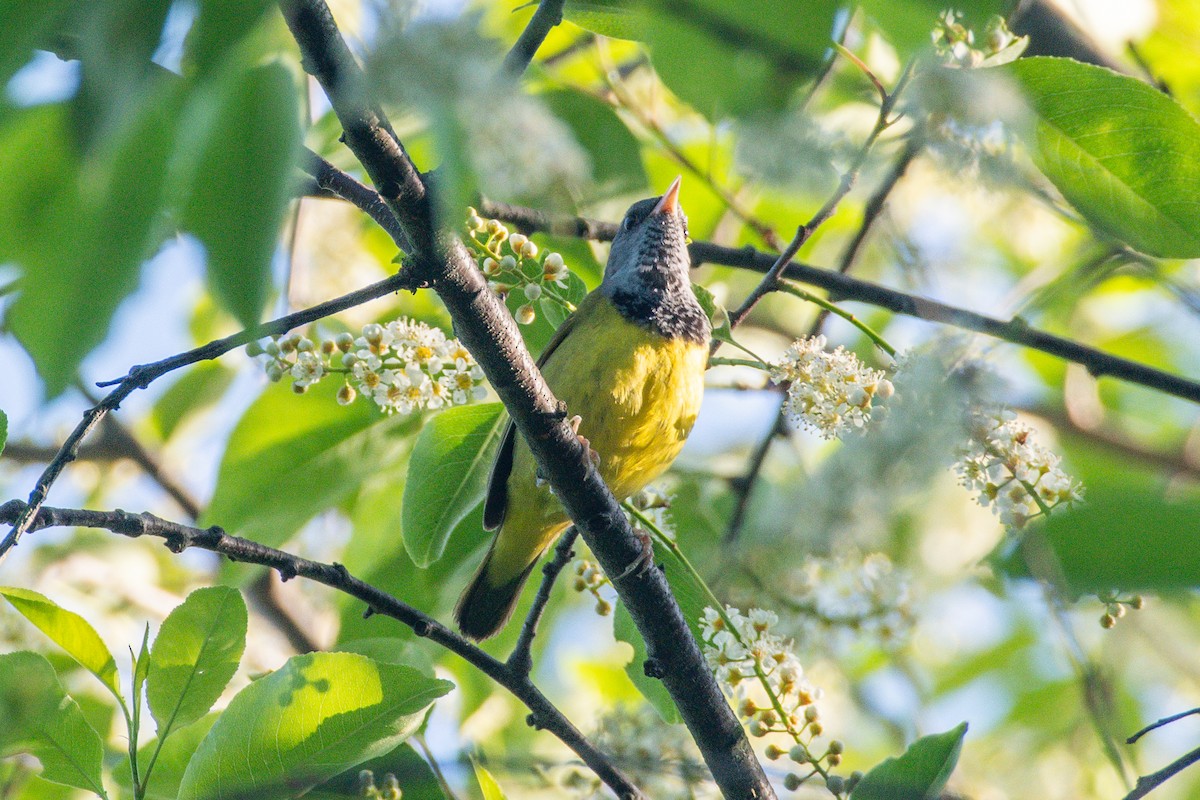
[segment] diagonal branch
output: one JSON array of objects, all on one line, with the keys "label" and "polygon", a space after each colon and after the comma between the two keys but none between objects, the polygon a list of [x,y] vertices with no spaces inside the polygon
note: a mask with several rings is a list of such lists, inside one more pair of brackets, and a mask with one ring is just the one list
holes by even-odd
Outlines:
[{"label": "diagonal branch", "polygon": [[[118,510],[110,512],[44,507],[37,512],[30,525],[30,532],[50,527],[83,527],[104,529],[133,538],[149,536],[163,539],[168,549],[177,554],[193,547],[224,555],[232,561],[258,564],[277,571],[284,581],[299,576],[318,582],[363,601],[370,613],[388,616],[408,626],[418,636],[427,638],[466,660],[513,694],[531,710],[530,725],[550,731],[568,746],[621,797],[642,798],[638,788],[564,716],[529,679],[528,673],[507,666],[437,621],[389,594],[352,576],[343,565],[313,561],[242,538],[227,535],[218,527],[203,529],[167,521],[148,513],[134,514]],[[10,522],[24,515],[28,508],[22,501],[12,500],[0,506],[0,522]]]},{"label": "diagonal branch", "polygon": [[300,46],[305,68],[320,81],[346,131],[346,143],[364,165],[414,245],[418,266],[451,315],[458,337],[473,354],[499,396],[560,501],[607,574],[619,576],[613,583],[644,639],[658,671],[725,797],[773,799],[774,792],[753,752],[742,727],[711,673],[661,571],[628,569],[643,557],[643,546],[567,422],[565,409],[548,388],[523,342],[513,319],[493,292],[460,241],[434,231],[429,198],[420,175],[378,111],[362,90],[364,81],[323,0],[281,0],[284,18]]},{"label": "diagonal branch", "polygon": [[574,555],[573,545],[578,535],[577,530],[572,526],[561,538],[555,550],[553,558],[542,566],[543,579],[531,607],[525,619],[517,642],[506,663],[510,668],[528,673],[532,667],[531,648],[542,616],[549,601],[551,592],[558,577]]}]

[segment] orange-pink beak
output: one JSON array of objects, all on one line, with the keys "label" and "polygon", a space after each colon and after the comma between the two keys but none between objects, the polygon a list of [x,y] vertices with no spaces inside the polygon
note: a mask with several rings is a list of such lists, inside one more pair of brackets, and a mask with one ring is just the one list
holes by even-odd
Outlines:
[{"label": "orange-pink beak", "polygon": [[651,213],[654,214],[674,214],[678,208],[678,196],[682,177],[680,174],[672,183],[656,204]]}]

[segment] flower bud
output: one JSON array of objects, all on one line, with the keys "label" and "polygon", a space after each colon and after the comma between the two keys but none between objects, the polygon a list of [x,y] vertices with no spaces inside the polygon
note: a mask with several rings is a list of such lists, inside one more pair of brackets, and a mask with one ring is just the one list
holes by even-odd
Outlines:
[{"label": "flower bud", "polygon": [[801,744],[794,744],[788,752],[789,759],[798,764],[805,764],[809,762],[810,758],[807,748]]},{"label": "flower bud", "polygon": [[1101,618],[1100,621],[1101,626],[1106,629],[1110,629],[1114,627],[1116,623],[1116,619],[1113,615],[1105,613]]},{"label": "flower bud", "polygon": [[347,406],[354,402],[357,395],[356,391],[350,384],[344,384],[339,390],[336,397],[338,404],[342,406]]},{"label": "flower bud", "polygon": [[351,369],[359,360],[359,356],[354,352],[347,352],[342,355],[341,361],[344,368]]},{"label": "flower bud", "polygon": [[504,255],[500,261],[500,267],[504,270],[515,270],[517,265],[516,259],[510,255]]},{"label": "flower bud", "polygon": [[546,257],[543,263],[544,268],[548,271],[556,271],[564,267],[564,260],[561,254],[556,252],[551,252]]},{"label": "flower bud", "polygon": [[342,332],[335,337],[334,341],[339,350],[346,354],[353,347],[354,339],[353,335],[348,332]]},{"label": "flower bud", "polygon": [[832,754],[840,754],[844,752],[844,743],[839,740],[833,740],[829,743],[828,752]]},{"label": "flower bud", "polygon": [[826,780],[826,786],[829,791],[834,794],[840,794],[846,789],[845,780],[842,776],[834,775],[830,775]]},{"label": "flower bud", "polygon": [[311,352],[315,350],[315,346],[314,342],[306,337],[301,337],[296,344],[296,348],[298,352]]},{"label": "flower bud", "polygon": [[308,385],[299,383],[293,383],[291,387],[293,392],[298,395],[304,395],[308,390]]},{"label": "flower bud", "polygon": [[252,341],[246,345],[245,349],[248,356],[255,357],[263,354],[264,352],[263,346],[258,341]]},{"label": "flower bud", "polygon": [[284,368],[279,362],[273,361],[266,365],[265,371],[267,378],[272,382],[279,382],[282,378],[284,374]]},{"label": "flower bud", "polygon": [[336,343],[332,340],[326,339],[321,342],[320,349],[321,353],[326,356],[332,355],[337,349]]},{"label": "flower bud", "polygon": [[503,227],[502,223],[498,220],[492,219],[487,221],[487,231],[493,235],[499,232]]},{"label": "flower bud", "polygon": [[522,245],[519,251],[522,256],[528,258],[535,258],[537,254],[538,250],[537,246],[531,241],[527,240]]},{"label": "flower bud", "polygon": [[520,254],[523,245],[528,241],[527,237],[519,233],[514,233],[509,237],[508,242],[514,253]]},{"label": "flower bud", "polygon": [[532,283],[524,285],[524,293],[526,298],[532,302],[538,300],[541,296],[543,291],[540,284]]},{"label": "flower bud", "polygon": [[804,781],[796,773],[788,773],[784,779],[784,787],[789,791],[796,791]]},{"label": "flower bud", "polygon": [[747,727],[751,736],[758,737],[764,736],[768,733],[768,729],[762,722],[757,719],[751,721]]},{"label": "flower bud", "polygon": [[601,599],[597,601],[595,608],[596,613],[601,616],[607,616],[612,610],[612,606],[608,601]]},{"label": "flower bud", "polygon": [[280,349],[277,340],[269,340],[263,347],[263,352],[270,356],[274,357],[280,355]]},{"label": "flower bud", "polygon": [[813,722],[818,718],[819,712],[816,706],[810,705],[804,709],[804,717],[807,722]]},{"label": "flower bud", "polygon": [[833,767],[837,766],[841,763],[842,757],[840,754],[834,753],[828,754],[827,761],[829,766]]},{"label": "flower bud", "polygon": [[536,318],[536,313],[531,304],[527,304],[519,307],[516,313],[516,321],[522,325],[528,325],[534,322]]},{"label": "flower bud", "polygon": [[1135,595],[1130,599],[1129,604],[1130,607],[1135,610],[1141,610],[1144,606],[1145,601],[1141,595]]},{"label": "flower bud", "polygon": [[493,258],[487,257],[483,260],[482,269],[483,273],[488,276],[494,276],[500,274],[500,264]]},{"label": "flower bud", "polygon": [[363,338],[371,345],[378,346],[382,341],[384,333],[384,328],[380,325],[376,323],[371,323],[363,326]]},{"label": "flower bud", "polygon": [[768,759],[773,761],[776,760],[785,754],[785,751],[780,748],[776,745],[772,743],[765,748],[765,754]]}]

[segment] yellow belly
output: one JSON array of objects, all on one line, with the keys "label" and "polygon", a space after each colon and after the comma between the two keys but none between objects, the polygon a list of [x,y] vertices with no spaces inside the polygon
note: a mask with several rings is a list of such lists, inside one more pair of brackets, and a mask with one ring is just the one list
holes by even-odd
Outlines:
[{"label": "yellow belly", "polygon": [[[667,470],[680,451],[697,417],[702,397],[707,347],[680,339],[668,339],[624,319],[607,299],[598,295],[582,304],[574,328],[541,369],[553,393],[567,405],[567,414],[582,416],[579,433],[590,441],[591,448],[599,455],[599,471],[618,500],[633,494]],[[536,486],[536,464],[528,447],[518,435],[508,487],[508,511],[494,550],[492,568],[500,575],[518,574],[567,528],[569,519],[546,485]]]}]

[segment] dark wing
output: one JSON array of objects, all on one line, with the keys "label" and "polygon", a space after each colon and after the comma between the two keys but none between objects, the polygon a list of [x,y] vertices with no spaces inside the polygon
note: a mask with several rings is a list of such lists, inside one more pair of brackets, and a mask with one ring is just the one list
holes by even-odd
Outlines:
[{"label": "dark wing", "polygon": [[[488,482],[487,492],[484,503],[483,526],[485,530],[491,531],[500,527],[506,515],[508,504],[508,496],[507,481],[511,473],[513,463],[516,431],[511,419],[506,426]],[[537,361],[537,366],[541,369],[553,353],[574,327],[578,315],[578,311],[568,317],[558,328]]]}]

